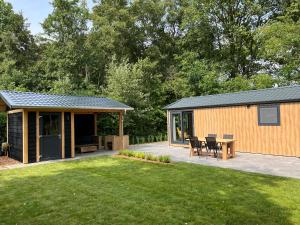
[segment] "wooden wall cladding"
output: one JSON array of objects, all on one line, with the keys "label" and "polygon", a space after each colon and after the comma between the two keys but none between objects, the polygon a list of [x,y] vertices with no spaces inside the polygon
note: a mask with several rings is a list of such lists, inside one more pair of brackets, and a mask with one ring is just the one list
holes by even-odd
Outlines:
[{"label": "wooden wall cladding", "polygon": [[248,106],[225,107],[197,109],[194,110],[194,123],[196,136],[200,137],[204,137],[209,133],[216,133],[220,138],[225,134],[233,134],[236,141],[236,147],[237,151],[255,153],[290,156],[300,156],[300,103],[282,103],[280,106],[280,117],[281,122],[280,126],[258,126],[258,114],[256,105]]}]

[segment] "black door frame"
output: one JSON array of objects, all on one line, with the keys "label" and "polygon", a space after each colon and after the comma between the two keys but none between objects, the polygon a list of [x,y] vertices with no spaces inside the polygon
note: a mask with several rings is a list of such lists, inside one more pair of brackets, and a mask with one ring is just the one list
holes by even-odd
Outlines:
[{"label": "black door frame", "polygon": [[[184,137],[183,120],[183,113],[188,112],[190,112],[192,115],[192,124],[193,128],[192,129],[193,135],[195,134],[194,119],[194,111],[192,110],[182,110],[178,111],[170,111],[170,121],[171,139],[171,143],[176,144],[186,144],[189,142],[185,140],[184,141]],[[173,115],[176,115],[174,114],[178,114],[180,118],[180,119],[181,137],[182,141],[174,141],[173,138]]]}]

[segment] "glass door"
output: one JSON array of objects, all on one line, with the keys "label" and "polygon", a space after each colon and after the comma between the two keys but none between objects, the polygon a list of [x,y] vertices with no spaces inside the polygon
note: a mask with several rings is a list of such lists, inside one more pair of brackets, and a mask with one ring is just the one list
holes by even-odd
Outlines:
[{"label": "glass door", "polygon": [[189,141],[185,140],[191,136],[193,136],[193,112],[189,111],[184,111],[186,112],[182,112],[182,123],[183,129],[182,127],[183,133],[183,141],[186,143]]},{"label": "glass door", "polygon": [[177,112],[171,113],[171,134],[172,138],[171,139],[172,143],[177,143],[182,144],[187,143],[186,139],[193,135],[194,132],[192,131],[194,130],[193,125],[193,112],[191,111],[184,111],[180,112]]},{"label": "glass door", "polygon": [[177,143],[183,142],[182,141],[182,137],[181,120],[181,114],[179,113],[173,113],[171,117],[172,121],[171,123],[172,125],[172,142]]},{"label": "glass door", "polygon": [[61,113],[42,113],[41,111],[40,116],[40,159],[43,160],[57,159],[61,158]]}]

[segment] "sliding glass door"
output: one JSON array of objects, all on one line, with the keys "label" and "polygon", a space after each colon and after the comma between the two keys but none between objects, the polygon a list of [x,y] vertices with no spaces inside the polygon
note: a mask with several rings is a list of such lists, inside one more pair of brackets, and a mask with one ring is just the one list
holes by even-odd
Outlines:
[{"label": "sliding glass door", "polygon": [[191,111],[182,111],[180,112],[172,112],[171,115],[171,137],[172,143],[176,143],[181,144],[187,143],[186,139],[191,136],[193,136],[194,131],[193,124],[193,112]]},{"label": "sliding glass door", "polygon": [[182,132],[181,125],[181,114],[179,113],[173,113],[171,117],[172,119],[172,142],[177,143],[183,142],[182,141],[182,134],[181,130]]}]

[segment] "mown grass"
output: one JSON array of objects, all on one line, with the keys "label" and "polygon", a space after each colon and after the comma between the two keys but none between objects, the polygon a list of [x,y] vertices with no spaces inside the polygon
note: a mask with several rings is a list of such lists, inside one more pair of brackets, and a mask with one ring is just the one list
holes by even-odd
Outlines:
[{"label": "mown grass", "polygon": [[236,225],[241,224],[249,225],[300,224],[300,180],[245,173],[227,169],[216,168],[184,163],[176,163],[171,166],[164,164],[155,164],[118,158],[106,157],[99,157],[65,162],[60,162],[11,170],[0,171],[0,224],[57,224],[146,224],[191,224]]}]

